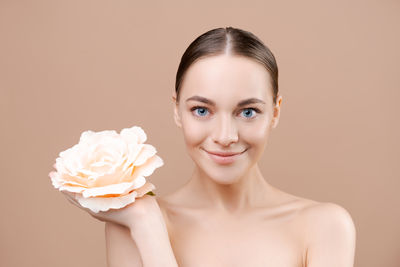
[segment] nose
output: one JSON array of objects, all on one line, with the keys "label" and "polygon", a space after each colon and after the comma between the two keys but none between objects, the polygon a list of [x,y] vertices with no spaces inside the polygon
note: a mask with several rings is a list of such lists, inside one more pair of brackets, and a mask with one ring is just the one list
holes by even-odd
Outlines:
[{"label": "nose", "polygon": [[237,128],[234,121],[233,120],[229,115],[221,115],[223,116],[219,116],[219,119],[215,122],[217,122],[217,124],[213,130],[213,141],[223,146],[229,146],[230,144],[238,141],[238,133]]}]

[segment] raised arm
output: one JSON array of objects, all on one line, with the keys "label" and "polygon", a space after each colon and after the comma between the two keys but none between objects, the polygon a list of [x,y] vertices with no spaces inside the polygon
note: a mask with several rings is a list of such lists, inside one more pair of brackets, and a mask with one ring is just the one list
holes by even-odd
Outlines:
[{"label": "raised arm", "polygon": [[106,234],[107,262],[109,267],[165,267],[178,267],[178,265],[173,252],[165,222],[160,208],[155,198],[150,196],[146,196],[139,200],[141,205],[136,205],[135,215],[127,227],[122,225],[117,224],[110,222],[106,222],[105,230]]},{"label": "raised arm", "polygon": [[87,212],[93,217],[106,223],[105,229],[108,267],[126,267],[130,266],[135,267],[141,266],[146,267],[177,267],[178,265],[174,255],[170,241],[166,224],[161,210],[158,204],[156,197],[145,195],[137,199],[132,203],[121,209],[111,209],[105,212],[94,213],[90,210],[81,206],[73,196],[74,195],[65,192],[65,195],[70,202],[76,206]]},{"label": "raised arm", "polygon": [[307,211],[307,222],[308,226],[307,235],[307,267],[353,267],[356,241],[356,230],[352,219],[349,213],[342,207],[336,204],[327,202],[329,203],[320,203],[314,207]]},{"label": "raised arm", "polygon": [[106,252],[107,258],[107,267],[141,267],[143,266],[140,254],[137,247],[135,242],[131,236],[130,229],[124,226],[110,222],[106,222],[105,225]]},{"label": "raised arm", "polygon": [[140,253],[144,267],[178,267],[178,266],[170,241],[166,225],[160,209],[160,213],[152,213],[158,215],[156,216],[148,217],[144,220],[139,221],[130,228],[132,238],[135,242]]}]

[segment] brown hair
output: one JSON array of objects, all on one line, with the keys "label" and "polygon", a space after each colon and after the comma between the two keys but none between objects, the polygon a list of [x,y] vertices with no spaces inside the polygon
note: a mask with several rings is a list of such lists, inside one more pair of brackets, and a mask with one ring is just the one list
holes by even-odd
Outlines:
[{"label": "brown hair", "polygon": [[210,30],[197,37],[188,47],[182,56],[177,72],[176,77],[175,88],[177,99],[176,101],[179,102],[179,94],[184,75],[190,66],[197,60],[203,57],[227,53],[244,56],[255,60],[263,65],[270,74],[273,92],[273,102],[275,105],[278,92],[278,67],[274,56],[267,46],[256,36],[250,32],[241,29],[230,27],[218,28]]}]

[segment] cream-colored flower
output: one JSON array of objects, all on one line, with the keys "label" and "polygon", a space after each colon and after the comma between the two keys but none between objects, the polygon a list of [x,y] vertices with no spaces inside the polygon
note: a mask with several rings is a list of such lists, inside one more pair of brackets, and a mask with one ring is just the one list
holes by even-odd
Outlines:
[{"label": "cream-colored flower", "polygon": [[160,157],[156,155],[156,150],[152,145],[143,143],[148,139],[143,129],[137,126],[132,126],[134,127],[122,129],[119,135],[113,130],[108,130],[99,132],[87,131],[82,133],[78,144],[64,151],[60,152],[58,157],[54,166],[57,171],[53,171],[49,173],[53,186],[61,191],[71,191],[79,203],[84,207],[88,208],[94,212],[104,211],[121,208],[135,201],[135,197],[140,197],[152,190],[156,188],[154,185],[146,181],[146,177],[152,174],[155,169],[163,165],[163,161]]}]

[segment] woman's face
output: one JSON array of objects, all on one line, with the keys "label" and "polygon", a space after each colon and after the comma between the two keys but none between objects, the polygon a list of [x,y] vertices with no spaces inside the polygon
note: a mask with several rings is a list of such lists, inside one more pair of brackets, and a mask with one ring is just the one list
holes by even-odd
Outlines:
[{"label": "woman's face", "polygon": [[[230,184],[238,181],[256,164],[263,152],[271,129],[276,127],[279,119],[281,96],[277,97],[277,105],[273,106],[273,97],[269,73],[261,64],[249,58],[224,54],[216,56],[205,57],[197,61],[187,70],[181,87],[179,103],[175,105],[175,121],[178,127],[182,128],[187,150],[189,154],[199,169],[217,182],[223,184]],[[240,153],[230,157],[220,157],[211,153]],[[176,100],[176,94],[172,97]]]}]

